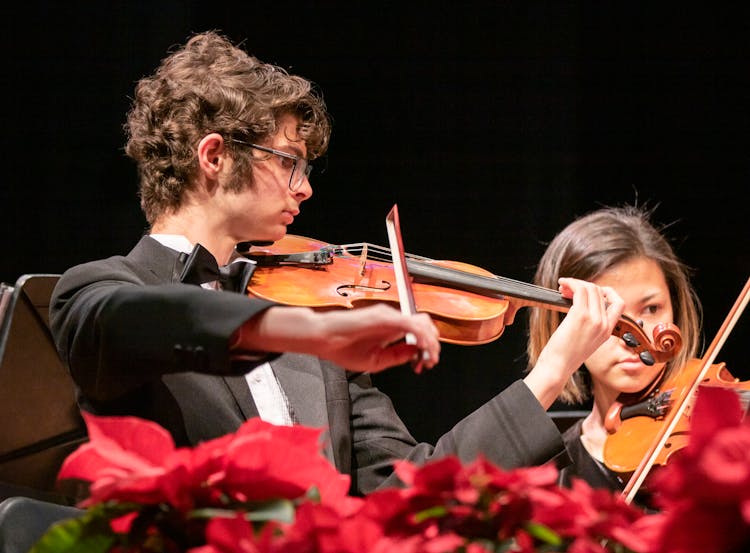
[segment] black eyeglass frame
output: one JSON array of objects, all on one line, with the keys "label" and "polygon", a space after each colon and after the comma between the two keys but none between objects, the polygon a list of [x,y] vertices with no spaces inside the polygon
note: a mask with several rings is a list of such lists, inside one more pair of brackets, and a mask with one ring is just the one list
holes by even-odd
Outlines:
[{"label": "black eyeglass frame", "polygon": [[[294,162],[290,176],[288,186],[291,191],[296,191],[301,185],[304,179],[309,177],[313,169],[313,165],[306,158],[268,147],[232,138],[232,141],[255,149],[291,160]],[[298,168],[302,170],[296,182],[293,181]]]}]

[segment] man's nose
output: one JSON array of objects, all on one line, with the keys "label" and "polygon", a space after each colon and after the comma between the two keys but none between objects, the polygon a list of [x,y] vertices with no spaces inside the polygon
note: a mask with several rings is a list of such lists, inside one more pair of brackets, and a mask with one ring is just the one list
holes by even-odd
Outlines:
[{"label": "man's nose", "polygon": [[310,182],[307,176],[305,176],[302,181],[298,189],[293,192],[298,201],[304,201],[310,198],[313,194],[313,190]]}]

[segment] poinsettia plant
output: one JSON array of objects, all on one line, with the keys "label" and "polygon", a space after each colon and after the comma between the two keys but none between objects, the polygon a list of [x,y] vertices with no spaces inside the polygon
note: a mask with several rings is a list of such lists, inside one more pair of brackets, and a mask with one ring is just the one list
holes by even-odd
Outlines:
[{"label": "poinsettia plant", "polygon": [[657,553],[744,553],[750,550],[750,422],[746,416],[747,400],[742,404],[739,394],[746,395],[748,390],[742,390],[743,382],[734,390],[728,387],[700,386],[691,417],[689,444],[678,452],[663,469],[654,473],[649,485],[659,492],[654,497],[661,513],[650,522],[655,532],[653,549]]},{"label": "poinsettia plant", "polygon": [[394,467],[404,487],[380,490],[362,498],[349,496],[349,477],[341,474],[321,455],[321,431],[301,426],[275,426],[253,418],[235,433],[189,448],[176,448],[168,432],[154,423],[136,418],[84,415],[91,439],[65,460],[59,478],[73,478],[91,483],[82,515],[53,526],[34,548],[33,553],[81,552],[86,553],[152,552],[165,553],[497,553],[501,552],[640,553],[681,553],[689,551],[732,553],[749,544],[750,510],[750,427],[742,422],[739,407],[726,410],[732,399],[709,392],[700,394],[693,416],[701,418],[684,453],[654,477],[653,488],[661,494],[661,513],[648,514],[625,502],[620,494],[593,488],[577,480],[570,489],[556,486],[557,471],[552,465],[504,471],[480,457],[468,465],[451,456],[419,466],[403,461]]}]

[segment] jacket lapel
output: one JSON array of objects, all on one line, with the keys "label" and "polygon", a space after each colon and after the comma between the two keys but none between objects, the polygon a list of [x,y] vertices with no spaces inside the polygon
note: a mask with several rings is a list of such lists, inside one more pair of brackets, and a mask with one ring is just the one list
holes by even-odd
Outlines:
[{"label": "jacket lapel", "polygon": [[245,419],[248,420],[259,416],[259,414],[248,385],[244,375],[242,376],[233,376],[223,377],[241,412]]},{"label": "jacket lapel", "polygon": [[186,261],[188,256],[164,246],[154,239],[148,236],[143,236],[136,246],[129,252],[128,258],[134,261],[138,266],[146,268],[152,278],[149,283],[166,283],[179,282],[179,277]]},{"label": "jacket lapel", "polygon": [[321,428],[325,431],[322,436],[324,447],[324,456],[334,463],[333,451],[328,433],[329,427],[325,388],[320,364],[314,357],[296,354],[285,354],[270,363],[294,411],[294,415],[298,423],[310,427]]}]

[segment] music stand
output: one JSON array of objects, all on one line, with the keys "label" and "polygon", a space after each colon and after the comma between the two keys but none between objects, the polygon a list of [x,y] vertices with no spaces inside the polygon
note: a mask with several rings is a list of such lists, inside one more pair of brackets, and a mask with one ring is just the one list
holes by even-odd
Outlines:
[{"label": "music stand", "polygon": [[[60,275],[33,274],[21,276],[13,287],[4,283],[0,289],[0,415],[3,421],[3,430],[0,434],[0,492],[6,495],[24,495],[67,502],[71,499],[56,484],[56,476],[64,458],[86,440],[86,430],[75,400],[74,383],[56,351],[49,327],[48,309],[51,293]],[[33,493],[18,494],[19,490]]]}]

